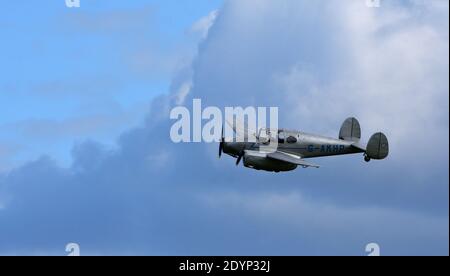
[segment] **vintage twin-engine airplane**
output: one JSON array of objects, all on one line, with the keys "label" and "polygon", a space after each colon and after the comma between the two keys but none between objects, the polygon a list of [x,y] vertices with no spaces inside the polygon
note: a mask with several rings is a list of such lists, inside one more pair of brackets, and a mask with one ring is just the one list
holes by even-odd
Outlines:
[{"label": "vintage twin-engine airplane", "polygon": [[[388,156],[389,150],[388,138],[381,132],[373,134],[366,146],[360,143],[361,133],[360,124],[356,118],[348,118],[344,122],[340,130],[339,139],[332,138],[295,131],[290,131],[282,129],[276,130],[265,128],[260,129],[258,133],[253,133],[255,140],[251,142],[247,139],[242,142],[227,142],[222,132],[222,136],[219,148],[219,158],[223,152],[237,159],[236,165],[238,165],[242,159],[245,167],[273,172],[290,171],[295,169],[299,166],[305,168],[310,167],[319,168],[319,166],[305,161],[304,159],[308,158],[360,153],[364,153],[364,160],[368,163],[371,159],[380,160],[384,159]],[[248,139],[248,134],[242,134],[242,129],[232,126],[237,135],[245,135]],[[269,145],[276,140],[276,149],[270,149]]]}]

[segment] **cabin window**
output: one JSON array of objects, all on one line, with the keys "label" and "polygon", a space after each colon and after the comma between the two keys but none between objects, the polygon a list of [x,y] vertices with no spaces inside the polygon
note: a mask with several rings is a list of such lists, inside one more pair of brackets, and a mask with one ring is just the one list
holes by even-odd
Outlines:
[{"label": "cabin window", "polygon": [[290,136],[286,139],[287,143],[292,144],[297,143],[297,138],[293,136]]},{"label": "cabin window", "polygon": [[280,133],[279,131],[278,138],[278,143],[281,144],[285,143],[285,133],[281,131]]}]

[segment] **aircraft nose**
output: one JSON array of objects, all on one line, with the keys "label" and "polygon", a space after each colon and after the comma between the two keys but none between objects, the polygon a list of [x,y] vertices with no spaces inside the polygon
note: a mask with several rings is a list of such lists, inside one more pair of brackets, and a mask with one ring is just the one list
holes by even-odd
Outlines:
[{"label": "aircraft nose", "polygon": [[225,142],[223,146],[223,152],[230,155],[235,156],[237,156],[240,152],[242,149],[242,145],[241,145],[238,143],[229,142]]}]

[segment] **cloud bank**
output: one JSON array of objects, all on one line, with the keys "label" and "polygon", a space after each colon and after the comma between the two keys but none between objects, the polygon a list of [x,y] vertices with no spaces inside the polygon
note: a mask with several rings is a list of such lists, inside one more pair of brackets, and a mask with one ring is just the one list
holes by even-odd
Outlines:
[{"label": "cloud bank", "polygon": [[[240,0],[227,2],[216,15],[201,44],[194,62],[174,76],[171,92],[154,100],[144,126],[127,131],[118,139],[117,148],[111,149],[93,141],[77,144],[73,150],[73,165],[69,168],[59,168],[50,157],[43,157],[0,176],[0,254],[64,254],[63,249],[68,242],[80,243],[83,254],[216,255],[363,255],[366,243],[379,242],[383,254],[448,255],[448,90],[448,1],[390,1],[378,9],[368,9],[363,1],[298,1]],[[168,112],[177,103],[190,103],[191,98],[201,98],[204,104],[223,106],[280,106],[280,126],[337,135],[340,124],[348,115],[360,118],[366,139],[377,130],[386,131],[392,143],[391,157],[387,161],[364,164],[361,155],[317,160],[324,166],[319,170],[300,170],[285,174],[272,174],[235,167],[230,158],[217,159],[217,144],[172,144],[169,138],[170,123]]]}]

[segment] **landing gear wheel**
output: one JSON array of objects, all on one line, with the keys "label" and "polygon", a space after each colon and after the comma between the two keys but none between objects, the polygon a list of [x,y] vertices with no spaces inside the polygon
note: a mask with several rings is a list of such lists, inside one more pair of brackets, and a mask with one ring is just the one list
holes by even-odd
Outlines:
[{"label": "landing gear wheel", "polygon": [[371,160],[371,158],[366,155],[364,157],[364,161],[366,162],[370,162]]}]

